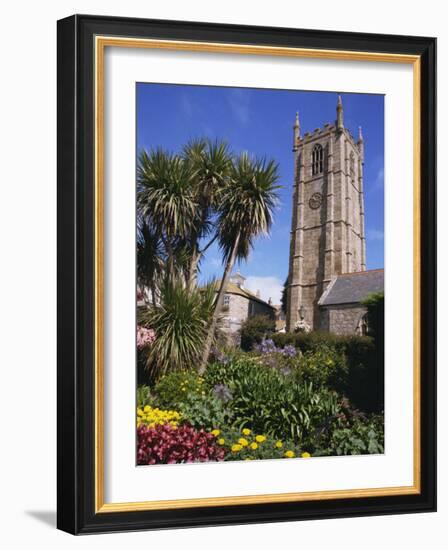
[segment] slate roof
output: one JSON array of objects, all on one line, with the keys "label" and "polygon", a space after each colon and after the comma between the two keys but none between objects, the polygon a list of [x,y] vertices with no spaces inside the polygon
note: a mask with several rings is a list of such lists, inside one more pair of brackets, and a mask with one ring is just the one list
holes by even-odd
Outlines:
[{"label": "slate roof", "polygon": [[[275,309],[273,305],[263,300],[248,290],[240,287],[236,284],[228,281],[226,288],[225,293],[238,295],[248,299],[256,301],[269,307]],[[221,282],[221,280],[216,280],[214,284],[216,290],[218,290]]]},{"label": "slate roof", "polygon": [[384,269],[375,269],[366,271],[342,274],[335,277],[322,295],[318,303],[321,306],[340,305],[344,304],[359,303],[371,293],[384,291]]}]

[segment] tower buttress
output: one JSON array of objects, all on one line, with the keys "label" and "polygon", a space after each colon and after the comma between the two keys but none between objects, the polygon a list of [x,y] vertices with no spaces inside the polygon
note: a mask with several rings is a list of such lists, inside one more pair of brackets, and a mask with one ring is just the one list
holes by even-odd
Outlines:
[{"label": "tower buttress", "polygon": [[337,116],[336,125],[337,129],[340,133],[344,128],[343,113],[343,109],[342,100],[340,95],[338,95],[337,108]]},{"label": "tower buttress", "polygon": [[300,130],[299,112],[296,112],[296,116],[293,128],[293,149],[292,147],[293,152],[297,151],[298,143],[301,137]]}]

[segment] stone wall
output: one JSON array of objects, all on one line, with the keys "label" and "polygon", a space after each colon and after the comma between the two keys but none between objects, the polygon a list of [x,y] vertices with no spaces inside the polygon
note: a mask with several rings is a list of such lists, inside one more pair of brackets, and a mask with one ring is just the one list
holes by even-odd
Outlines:
[{"label": "stone wall", "polygon": [[342,335],[361,334],[361,328],[362,320],[367,311],[366,308],[358,304],[349,304],[347,305],[338,305],[321,307],[320,324],[320,329],[326,331]]},{"label": "stone wall", "polygon": [[241,328],[243,322],[249,317],[256,315],[265,315],[275,320],[275,313],[273,308],[263,303],[256,300],[251,300],[243,296],[236,294],[229,293],[229,303],[228,307],[224,309],[223,314],[222,327],[224,330],[233,334],[237,333]]}]

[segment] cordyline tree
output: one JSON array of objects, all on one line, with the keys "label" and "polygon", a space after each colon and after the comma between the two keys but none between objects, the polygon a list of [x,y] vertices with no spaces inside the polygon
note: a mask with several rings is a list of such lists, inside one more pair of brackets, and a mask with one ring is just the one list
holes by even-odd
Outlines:
[{"label": "cordyline tree", "polygon": [[256,237],[268,234],[272,224],[274,210],[278,200],[277,194],[278,186],[278,166],[273,160],[267,161],[263,159],[251,159],[247,153],[243,153],[233,162],[228,183],[221,192],[217,227],[219,244],[225,263],[224,273],[220,283],[215,306],[203,352],[199,372],[203,373],[206,367],[224,297],[225,290],[232,270],[236,261],[247,259],[250,250]]},{"label": "cordyline tree", "polygon": [[[155,329],[157,349],[164,346],[172,348],[172,363],[177,368],[188,367],[195,361],[200,372],[204,372],[214,339],[226,285],[235,261],[247,258],[255,237],[269,232],[277,199],[278,166],[272,161],[251,159],[246,153],[234,158],[225,142],[198,139],[187,144],[180,155],[170,154],[159,149],[151,152],[142,151],[138,160],[137,191],[139,222],[137,253],[139,281],[150,290],[153,304],[152,312],[148,312],[147,322]],[[215,241],[219,244],[225,268],[214,302],[210,305],[210,293],[197,289],[197,277],[201,261],[206,251]],[[183,325],[176,316],[176,301],[182,304]],[[165,348],[163,371],[168,368],[171,351]],[[156,324],[166,333],[170,333],[171,340],[165,337]],[[186,311],[187,307],[196,308],[189,316]],[[164,308],[164,298],[171,304],[169,308]],[[176,326],[171,332],[166,328],[171,324]],[[181,293],[191,295],[189,299]],[[179,340],[174,345],[173,338]]]}]

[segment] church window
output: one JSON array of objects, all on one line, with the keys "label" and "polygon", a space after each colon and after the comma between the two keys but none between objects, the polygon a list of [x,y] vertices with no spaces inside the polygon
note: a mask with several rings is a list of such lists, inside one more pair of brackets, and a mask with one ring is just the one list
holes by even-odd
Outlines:
[{"label": "church window", "polygon": [[316,175],[322,173],[323,171],[323,149],[321,145],[320,144],[316,144],[313,148],[312,153],[312,175]]}]

